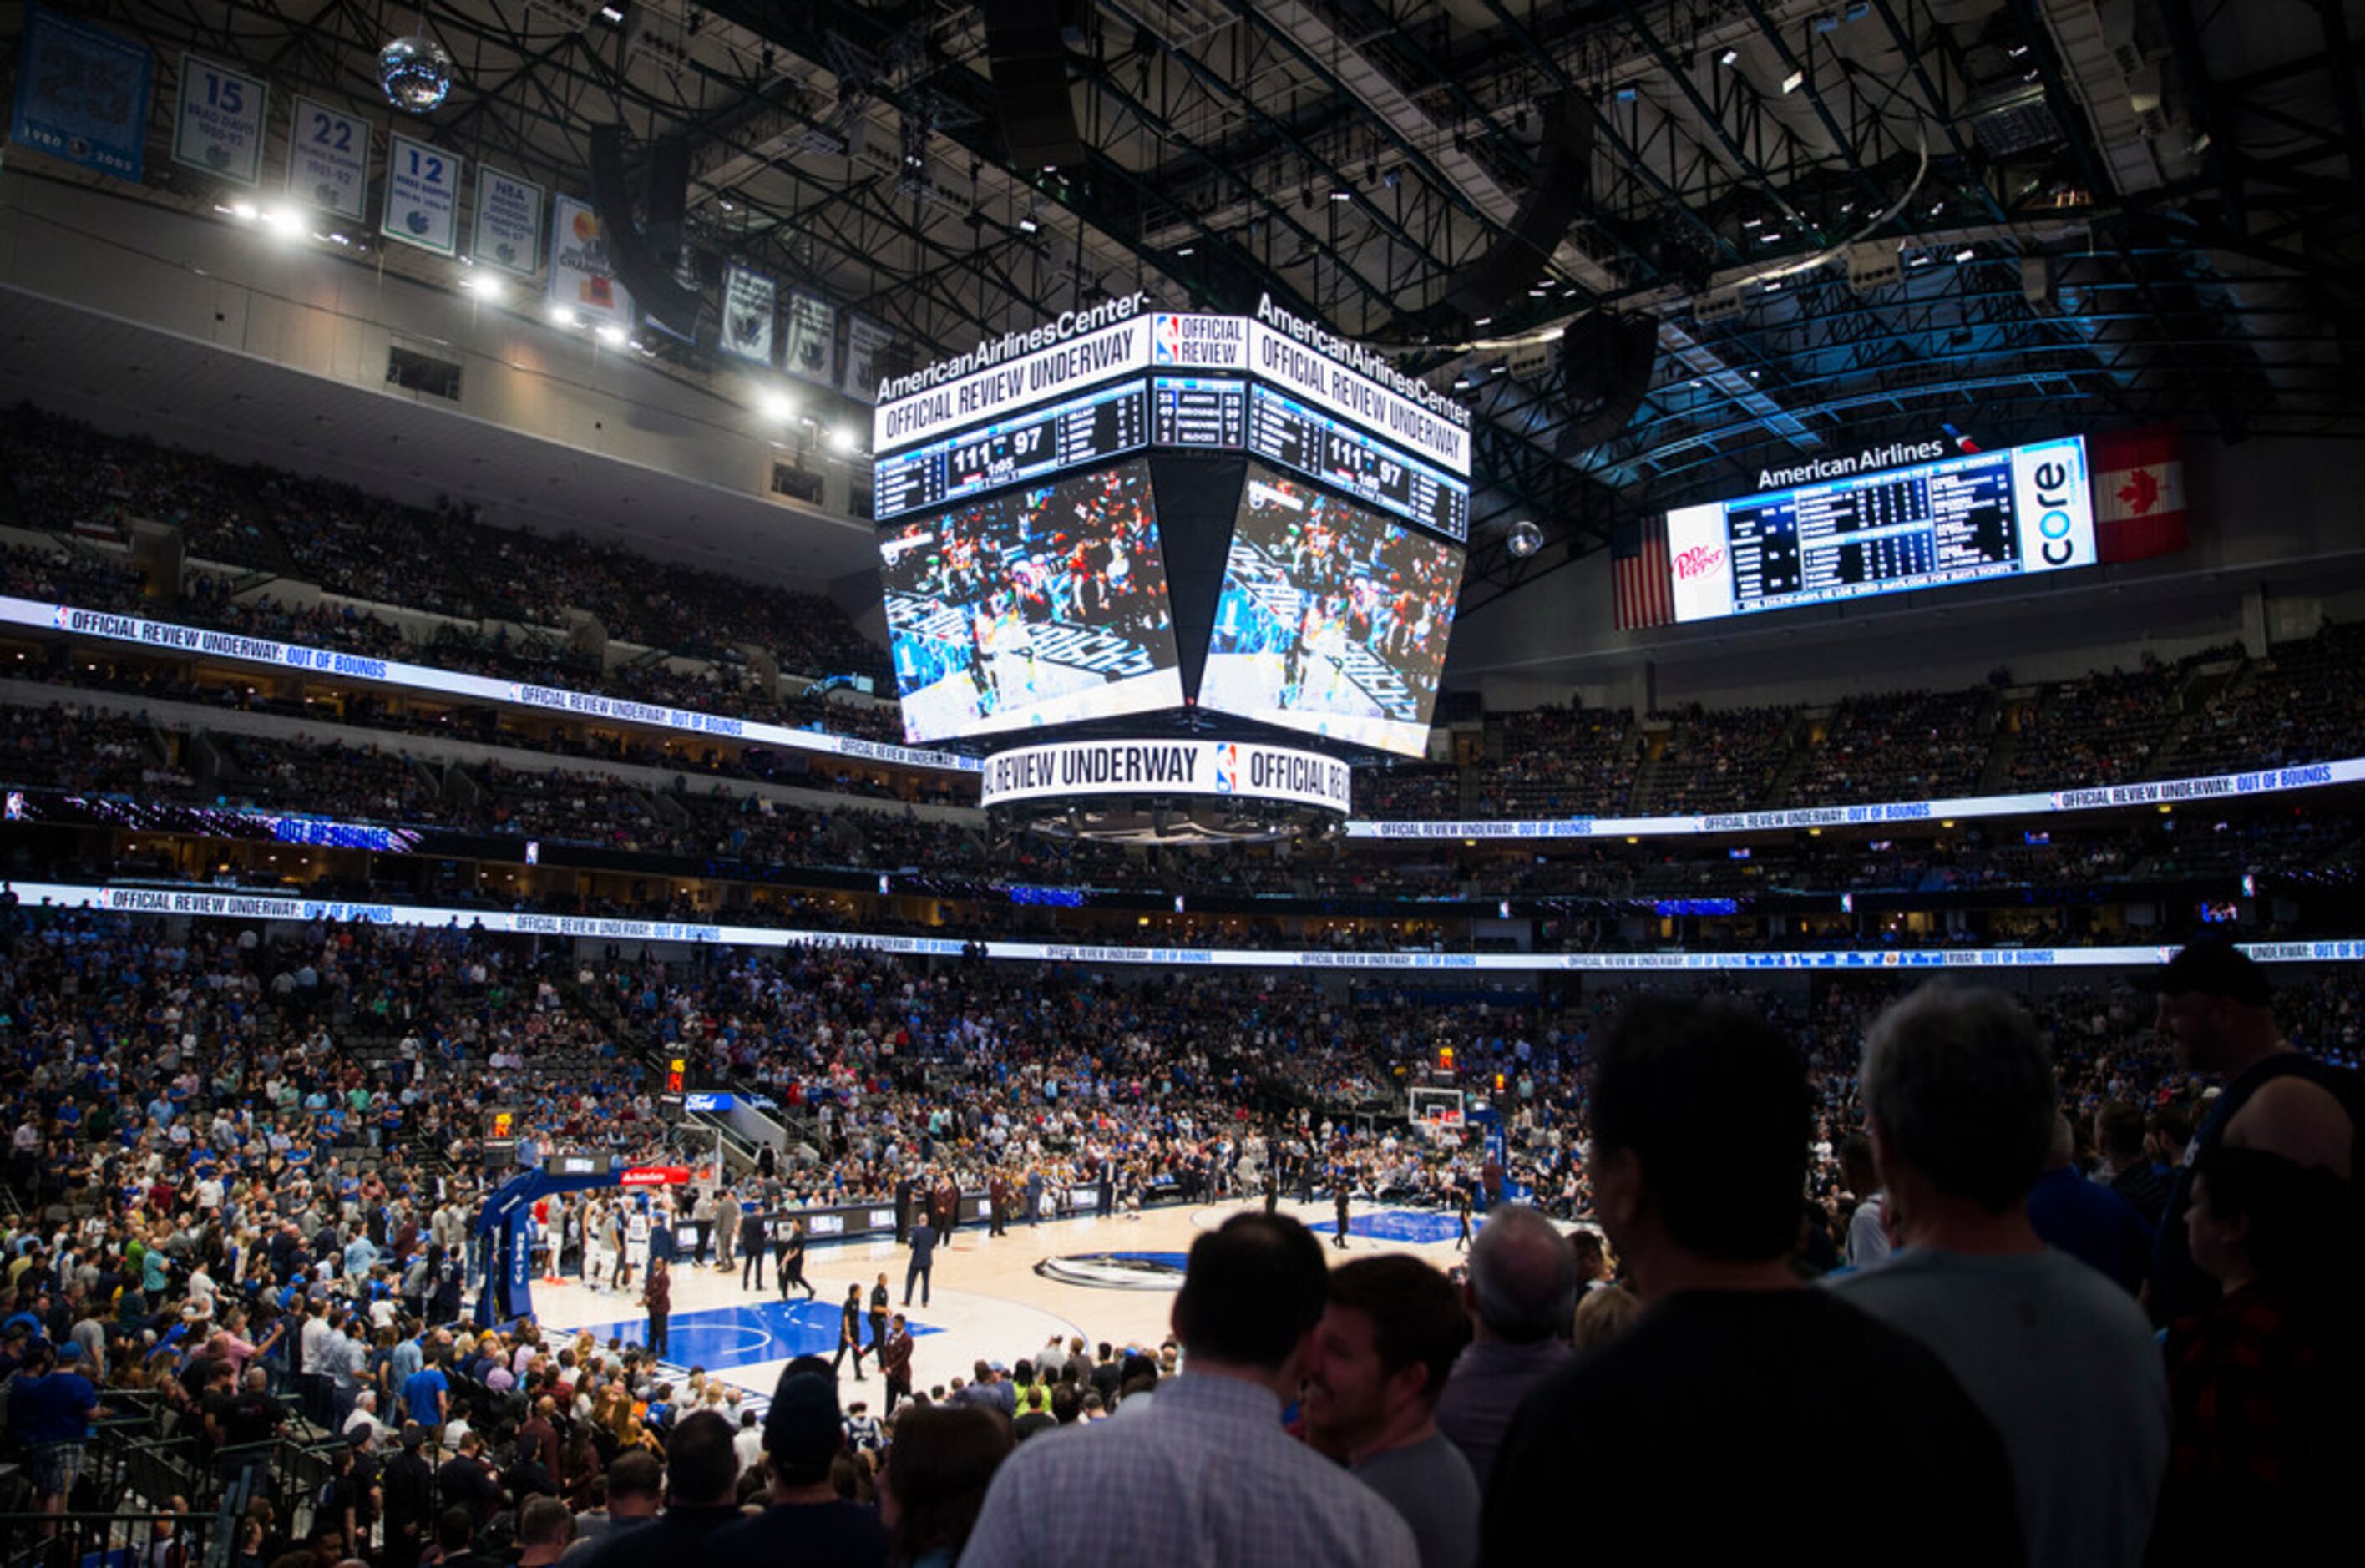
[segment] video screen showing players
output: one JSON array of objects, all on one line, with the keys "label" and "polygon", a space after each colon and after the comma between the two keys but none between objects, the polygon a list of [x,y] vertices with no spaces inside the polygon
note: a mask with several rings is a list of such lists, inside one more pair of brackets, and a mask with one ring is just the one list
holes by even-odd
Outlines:
[{"label": "video screen showing players", "polygon": [[913,743],[971,736],[1181,705],[1182,693],[1177,650],[1148,465],[1138,461],[1001,496],[881,534],[885,604],[907,738]]},{"label": "video screen showing players", "polygon": [[1461,549],[1396,525],[1372,511],[1252,467],[1236,521],[1199,697],[1200,706],[1392,752],[1418,756],[1424,749],[1450,635],[1463,567]]}]

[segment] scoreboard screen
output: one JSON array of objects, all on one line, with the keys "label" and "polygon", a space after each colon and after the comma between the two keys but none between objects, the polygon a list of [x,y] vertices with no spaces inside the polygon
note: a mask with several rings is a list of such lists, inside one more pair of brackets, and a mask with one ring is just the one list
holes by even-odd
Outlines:
[{"label": "scoreboard screen", "polygon": [[900,706],[908,739],[916,744],[1180,706],[1182,698],[1178,653],[1149,465],[1138,460],[1002,494],[880,532],[881,571]]},{"label": "scoreboard screen", "polygon": [[1152,381],[1152,442],[1158,446],[1195,450],[1237,451],[1242,446],[1248,387],[1243,380],[1159,375]]},{"label": "scoreboard screen", "polygon": [[1260,385],[1251,390],[1248,445],[1250,454],[1333,486],[1378,509],[1459,542],[1467,541],[1470,507],[1469,487],[1344,421]]},{"label": "scoreboard screen", "polygon": [[960,501],[992,490],[1100,464],[1149,443],[1146,387],[1140,381],[1132,381],[1016,415],[874,463],[873,518],[879,521]]},{"label": "scoreboard screen", "polygon": [[1844,477],[1670,512],[1667,539],[1676,620],[1689,622],[2091,565],[2097,560],[2084,441],[2067,439]]},{"label": "scoreboard screen", "polygon": [[1463,572],[1463,550],[1401,526],[1376,513],[1251,464],[1230,543],[1198,700],[1202,708],[1415,756],[1424,752]]}]

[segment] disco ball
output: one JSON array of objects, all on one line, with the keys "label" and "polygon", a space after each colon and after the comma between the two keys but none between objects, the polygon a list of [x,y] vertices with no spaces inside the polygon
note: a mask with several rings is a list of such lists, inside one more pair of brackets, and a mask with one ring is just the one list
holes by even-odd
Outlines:
[{"label": "disco ball", "polygon": [[443,47],[432,39],[413,35],[397,38],[383,47],[378,57],[379,80],[387,101],[397,108],[411,114],[426,114],[444,103],[452,85],[453,60]]},{"label": "disco ball", "polygon": [[1508,532],[1506,545],[1510,554],[1517,558],[1524,559],[1534,555],[1542,544],[1544,536],[1541,528],[1531,521],[1522,520],[1513,524]]}]

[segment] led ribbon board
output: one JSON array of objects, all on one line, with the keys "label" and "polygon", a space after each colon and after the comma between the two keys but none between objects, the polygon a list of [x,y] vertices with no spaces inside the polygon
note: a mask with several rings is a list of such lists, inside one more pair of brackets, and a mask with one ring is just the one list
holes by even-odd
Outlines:
[{"label": "led ribbon board", "polygon": [[1351,771],[1345,764],[1321,754],[1268,744],[1199,740],[1101,740],[1031,745],[999,753],[984,761],[981,802],[986,807],[1079,797],[1165,796],[1275,801],[1345,813],[1350,806]]}]

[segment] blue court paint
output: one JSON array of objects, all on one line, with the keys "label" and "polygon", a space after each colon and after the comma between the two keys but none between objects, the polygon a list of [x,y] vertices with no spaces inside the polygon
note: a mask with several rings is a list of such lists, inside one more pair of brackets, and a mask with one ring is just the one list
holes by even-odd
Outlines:
[{"label": "blue court paint", "polygon": [[[667,1364],[720,1371],[807,1354],[833,1355],[837,1348],[841,1323],[840,1303],[822,1299],[722,1307],[673,1314],[669,1319]],[[615,1322],[584,1326],[602,1344],[612,1338],[629,1344],[647,1343],[647,1320],[644,1316]],[[907,1327],[915,1338],[943,1331],[907,1317]],[[869,1342],[867,1300],[861,1329],[866,1349]]]},{"label": "blue court paint", "polygon": [[[1459,1220],[1451,1214],[1393,1209],[1350,1213],[1349,1236],[1395,1243],[1417,1245],[1453,1241],[1459,1235]],[[1308,1228],[1319,1234],[1333,1234],[1337,1228],[1334,1220],[1308,1221]],[[1473,1231],[1480,1227],[1479,1216],[1473,1215]]]},{"label": "blue court paint", "polygon": [[1188,1253],[1178,1251],[1107,1251],[1097,1255],[1110,1258],[1160,1264],[1178,1269],[1187,1267]]}]

